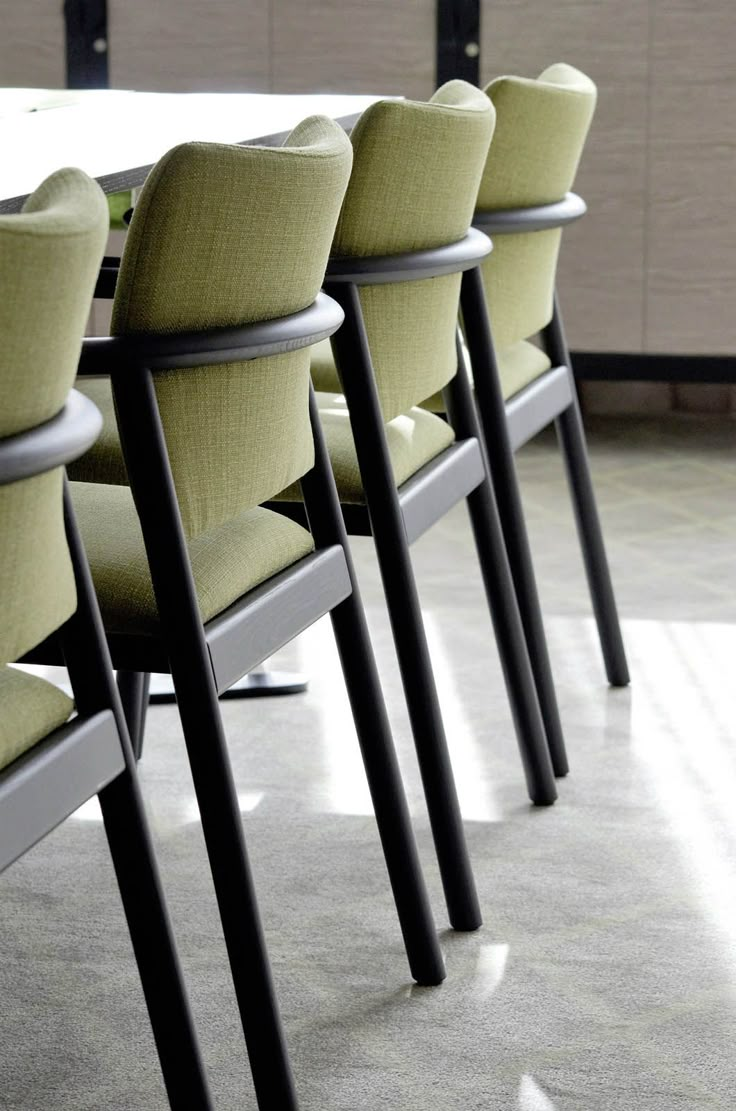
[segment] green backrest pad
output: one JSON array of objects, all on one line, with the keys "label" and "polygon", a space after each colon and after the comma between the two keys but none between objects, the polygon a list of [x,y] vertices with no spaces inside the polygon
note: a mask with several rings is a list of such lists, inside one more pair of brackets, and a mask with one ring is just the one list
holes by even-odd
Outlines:
[{"label": "green backrest pad", "polygon": [[[435,247],[462,239],[471,222],[481,176],[493,130],[495,113],[486,95],[463,81],[451,81],[439,89],[429,103],[380,101],[365,111],[353,130],[354,168],[337,227],[333,249],[334,256],[366,256],[392,254]],[[409,410],[448,382],[456,372],[455,341],[460,275],[411,282],[362,287],[360,296],[383,415],[387,421]]]},{"label": "green backrest pad", "polygon": [[[0,216],[0,438],[13,435],[49,420],[63,408],[76,373],[81,344],[107,236],[108,209],[100,187],[80,171],[66,168],[50,176],[27,201],[21,214]],[[13,661],[62,624],[74,612],[76,597],[62,514],[62,469],[0,488],[0,664]]]},{"label": "green backrest pad", "polygon": [[[111,333],[164,333],[241,325],[288,315],[309,306],[319,292],[352,161],[350,140],[335,122],[315,116],[298,125],[281,149],[194,143],[174,148],[158,162],[142,189],[127,236],[113,308]],[[240,363],[156,373],[155,388],[185,532],[192,538],[267,500],[312,468],[313,446],[308,414],[309,348],[287,354]]]},{"label": "green backrest pad", "polygon": [[[551,203],[560,200],[572,187],[596,103],[596,87],[587,75],[562,62],[546,69],[537,80],[501,76],[485,88],[496,109],[497,123],[478,194],[478,210],[488,211]],[[495,235],[494,250],[482,268],[495,342],[501,350],[535,334],[551,320],[555,273],[562,231],[557,229],[520,235]]]}]

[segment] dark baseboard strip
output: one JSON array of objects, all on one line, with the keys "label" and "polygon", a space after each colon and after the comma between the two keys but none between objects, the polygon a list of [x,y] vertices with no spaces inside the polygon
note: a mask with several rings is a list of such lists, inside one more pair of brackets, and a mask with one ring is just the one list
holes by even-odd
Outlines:
[{"label": "dark baseboard strip", "polygon": [[571,355],[575,377],[582,381],[639,381],[673,383],[714,384],[736,384],[736,355],[694,355],[572,351]]}]

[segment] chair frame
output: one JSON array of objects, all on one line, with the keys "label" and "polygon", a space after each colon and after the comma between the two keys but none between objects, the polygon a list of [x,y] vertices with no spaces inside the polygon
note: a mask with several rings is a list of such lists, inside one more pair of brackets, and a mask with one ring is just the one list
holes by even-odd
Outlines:
[{"label": "chair frame", "polygon": [[[512,453],[554,420],[563,459],[608,682],[615,687],[627,686],[630,678],[607,557],[593,487],[581,414],[558,298],[555,291],[552,320],[541,333],[542,347],[552,363],[551,368],[508,400],[504,401],[488,312],[482,288],[475,283],[464,290],[463,309],[465,325],[480,355],[475,376],[475,395],[518,598],[538,686],[552,683],[541,621],[541,615]],[[475,213],[473,225],[490,235],[523,234],[560,228],[582,217],[588,209],[581,196],[569,191],[562,200],[545,205]]]},{"label": "chair frame", "polygon": [[[162,335],[129,335],[86,339],[83,346],[79,375],[110,375],[125,463],[144,538],[160,621],[160,637],[112,634],[108,638],[114,666],[133,673],[172,673],[259,1108],[292,1111],[298,1104],[268,962],[217,694],[326,613],[331,616],[412,976],[422,985],[441,983],[445,970],[420,868],[408,810],[349,549],[311,388],[310,415],[315,447],[315,466],[300,482],[316,551],[253,590],[208,622],[202,623],[151,372],[250,360],[307,347],[331,335],[344,319],[341,309],[321,293],[310,307],[286,317],[242,327]],[[134,724],[140,712],[140,684],[131,683],[135,696],[128,708]],[[52,659],[56,649],[48,641],[34,657]]]},{"label": "chair frame", "polygon": [[[537,806],[553,804],[557,792],[493,492],[488,479],[481,438],[467,376],[463,364],[445,389],[446,405],[457,439],[397,489],[392,470],[382,413],[358,293],[359,286],[419,280],[461,272],[463,285],[491,250],[489,238],[472,229],[460,241],[435,248],[387,256],[330,259],[324,288],[345,311],[345,323],[331,339],[334,356],[346,398],[365,496],[365,505],[341,506],[348,533],[374,537],[450,920],[455,929],[472,930],[480,926],[482,919],[468,852],[408,546],[460,500],[467,502],[530,797]],[[295,503],[273,502],[273,507],[299,520],[304,510]]]},{"label": "chair frame", "polygon": [[[0,871],[11,864],[94,795],[98,797],[171,1108],[181,1111],[194,1108],[208,1111],[213,1107],[172,933],[137,778],[135,764],[88,567],[64,479],[64,521],[77,592],[77,609],[56,635],[74,692],[77,714],[0,771]],[[99,434],[101,419],[97,408],[82,395],[72,390],[65,406],[57,416],[35,428],[0,440],[0,486],[45,473],[73,460],[89,448]]]}]

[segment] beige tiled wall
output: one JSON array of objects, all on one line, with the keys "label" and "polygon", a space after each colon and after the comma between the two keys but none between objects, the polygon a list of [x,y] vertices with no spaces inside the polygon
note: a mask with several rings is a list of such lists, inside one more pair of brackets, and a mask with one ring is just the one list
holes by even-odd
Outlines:
[{"label": "beige tiled wall", "polygon": [[[577,183],[589,204],[589,217],[566,232],[561,261],[561,289],[571,345],[597,351],[735,354],[736,348],[736,191],[733,184],[736,159],[736,66],[733,59],[736,30],[735,0],[559,0],[486,0],[482,6],[482,78],[509,71],[533,76],[552,61],[565,60],[591,73],[600,88],[599,107]],[[426,98],[434,85],[435,0],[109,0],[111,82],[115,87],[274,91],[374,91]],[[13,7],[12,28],[6,16],[0,48],[2,83],[53,86],[63,83],[63,30],[60,0],[28,0]],[[736,391],[727,387],[602,384],[590,384],[585,393],[592,408],[665,408],[736,409]]]}]

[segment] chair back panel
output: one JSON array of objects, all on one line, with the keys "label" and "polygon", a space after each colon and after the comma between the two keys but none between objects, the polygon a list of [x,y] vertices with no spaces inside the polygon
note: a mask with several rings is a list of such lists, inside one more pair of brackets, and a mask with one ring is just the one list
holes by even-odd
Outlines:
[{"label": "chair back panel", "polygon": [[[463,81],[450,81],[439,89],[428,103],[405,101],[380,101],[365,111],[353,130],[354,169],[336,231],[333,253],[338,256],[367,256],[399,253],[436,247],[462,239],[470,226],[481,176],[493,130],[495,113],[486,95]],[[455,339],[460,281],[459,274],[426,280],[360,288],[360,296],[383,414],[387,421],[411,408],[445,385],[456,372]]]},{"label": "chair back panel", "polygon": [[[63,408],[75,375],[96,279],[107,238],[108,212],[104,196],[98,185],[79,170],[65,169],[50,176],[28,199],[21,214],[0,215],[0,438],[30,430],[52,418]],[[62,468],[0,488],[0,664],[12,662],[53,632],[75,611],[76,598],[72,569],[65,537],[62,501]]]},{"label": "chair back panel", "polygon": [[[546,69],[537,80],[501,76],[485,88],[497,112],[497,123],[478,194],[478,210],[489,211],[545,204],[560,201],[572,187],[596,104],[596,87],[586,75],[561,62]],[[535,334],[551,320],[556,267],[562,231],[558,229],[523,234],[493,236],[494,250],[484,264],[483,272],[495,341],[501,350]]]},{"label": "chair back panel", "polygon": [[[351,144],[339,125],[317,116],[300,123],[280,149],[191,142],[174,149],[160,160],[143,186],[130,226],[113,307],[112,333],[165,333],[241,325],[282,317],[307,307],[319,292],[352,160]],[[240,363],[155,373],[155,387],[184,528],[191,538],[270,498],[309,470],[314,460],[308,412],[309,348],[297,352]]]}]

